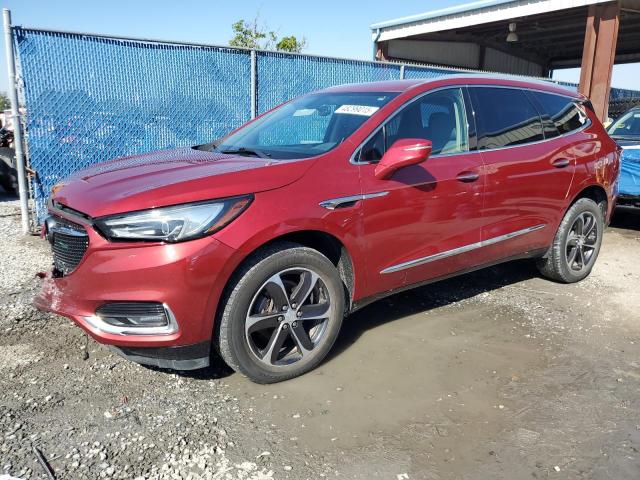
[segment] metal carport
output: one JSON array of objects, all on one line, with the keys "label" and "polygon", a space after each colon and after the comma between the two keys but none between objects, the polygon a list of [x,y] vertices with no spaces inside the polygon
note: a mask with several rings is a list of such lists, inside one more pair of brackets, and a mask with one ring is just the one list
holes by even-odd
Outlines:
[{"label": "metal carport", "polygon": [[607,115],[613,63],[640,62],[640,0],[483,0],[471,3],[378,23],[371,25],[375,57],[380,60],[412,61],[461,68],[477,69],[515,74],[549,77],[554,69],[582,66],[579,91],[591,98],[599,118],[604,119]]}]

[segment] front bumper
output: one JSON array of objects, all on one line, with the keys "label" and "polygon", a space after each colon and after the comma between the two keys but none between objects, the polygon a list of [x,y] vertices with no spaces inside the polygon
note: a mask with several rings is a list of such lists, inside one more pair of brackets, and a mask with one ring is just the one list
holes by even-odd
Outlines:
[{"label": "front bumper", "polygon": [[[81,261],[73,271],[63,276],[46,275],[41,291],[33,301],[38,309],[52,312],[70,318],[98,342],[116,347],[126,357],[142,363],[178,369],[200,368],[207,365],[217,304],[232,267],[229,261],[236,251],[214,238],[210,237],[174,244],[131,242],[108,242],[92,228],[91,221],[55,211],[56,215],[85,226],[89,237],[89,245]],[[95,320],[96,309],[108,302],[159,302],[169,307],[178,326],[169,334],[121,334],[102,327]]]},{"label": "front bumper", "polygon": [[620,194],[617,199],[617,206],[622,207],[631,207],[640,208],[640,195],[628,195]]},{"label": "front bumper", "polygon": [[619,182],[619,194],[623,199],[629,199],[640,198],[640,145],[623,148],[621,158]]}]

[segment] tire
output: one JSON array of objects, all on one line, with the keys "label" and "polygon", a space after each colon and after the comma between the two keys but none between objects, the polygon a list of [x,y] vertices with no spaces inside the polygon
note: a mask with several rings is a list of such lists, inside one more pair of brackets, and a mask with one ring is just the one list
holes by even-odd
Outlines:
[{"label": "tire", "polygon": [[7,164],[4,159],[0,158],[0,185],[4,189],[6,193],[13,195],[17,195],[19,190],[17,174],[16,170]]},{"label": "tire", "polygon": [[537,261],[537,265],[540,272],[545,277],[558,282],[567,283],[577,282],[587,277],[590,273],[598,257],[604,228],[603,211],[595,201],[587,198],[580,198],[569,208],[561,222],[552,244],[545,256]]},{"label": "tire", "polygon": [[216,323],[216,346],[221,356],[230,367],[258,384],[275,383],[299,376],[315,368],[326,356],[332,347],[339,332],[345,312],[345,303],[343,283],[335,266],[323,255],[317,251],[295,243],[283,242],[266,248],[253,255],[233,277],[227,290],[221,314]]}]

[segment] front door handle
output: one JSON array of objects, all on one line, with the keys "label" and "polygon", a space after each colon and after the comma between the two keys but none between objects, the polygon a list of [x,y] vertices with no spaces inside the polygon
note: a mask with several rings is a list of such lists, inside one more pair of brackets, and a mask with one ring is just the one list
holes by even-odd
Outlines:
[{"label": "front door handle", "polygon": [[570,160],[566,158],[558,158],[552,161],[552,165],[557,168],[563,168],[567,167],[570,163]]},{"label": "front door handle", "polygon": [[465,183],[469,183],[477,181],[479,179],[479,175],[477,172],[465,171],[460,173],[456,176],[457,180]]}]

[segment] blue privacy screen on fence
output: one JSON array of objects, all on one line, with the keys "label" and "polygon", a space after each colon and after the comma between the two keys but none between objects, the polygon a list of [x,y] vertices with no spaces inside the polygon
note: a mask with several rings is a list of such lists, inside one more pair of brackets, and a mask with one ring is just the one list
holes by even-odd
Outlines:
[{"label": "blue privacy screen on fence", "polygon": [[191,145],[210,141],[250,119],[250,52],[238,50],[126,41],[68,34],[55,34],[15,28],[14,32],[24,84],[28,146],[31,168],[37,172],[37,180],[33,184],[38,213],[42,215],[44,201],[55,183],[74,171],[92,164],[117,157],[169,147]]},{"label": "blue privacy screen on fence", "polygon": [[[165,42],[110,38],[97,35],[47,31],[15,27],[13,31],[22,83],[22,99],[26,108],[27,148],[31,168],[37,173],[31,184],[38,219],[43,220],[45,203],[53,185],[69,174],[86,166],[113,158],[160,149],[208,142],[249,120],[252,112],[252,56],[250,51],[212,46],[190,45]],[[255,56],[255,111],[260,114],[287,100],[308,92],[338,84],[410,78],[431,78],[460,72],[441,68],[352,60],[275,52],[256,51]],[[612,99],[638,93],[612,88]],[[562,83],[574,89],[575,85]]]},{"label": "blue privacy screen on fence", "polygon": [[435,78],[450,74],[463,73],[463,72],[452,70],[448,72],[444,70],[425,67],[407,66],[406,65],[404,75],[406,79],[422,79]]},{"label": "blue privacy screen on fence", "polygon": [[398,80],[400,76],[400,66],[395,64],[370,62],[351,60],[346,60],[269,52],[258,52],[257,58],[258,86],[258,113],[263,113],[285,101],[300,95],[316,90],[340,84],[390,80]]}]

